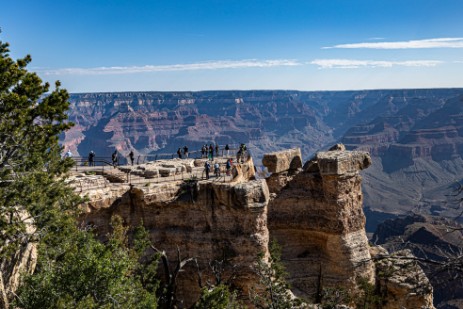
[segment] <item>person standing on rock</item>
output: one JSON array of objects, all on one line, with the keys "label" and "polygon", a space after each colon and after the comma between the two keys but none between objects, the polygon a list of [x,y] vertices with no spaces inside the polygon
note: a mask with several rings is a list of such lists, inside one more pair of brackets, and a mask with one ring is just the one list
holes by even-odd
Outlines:
[{"label": "person standing on rock", "polygon": [[182,156],[181,148],[178,148],[177,152],[178,158],[180,158],[181,160]]},{"label": "person standing on rock", "polygon": [[88,158],[88,162],[89,166],[95,166],[94,157],[95,159],[95,154],[93,150],[89,153]]},{"label": "person standing on rock", "polygon": [[229,156],[229,152],[230,148],[228,144],[226,144],[224,150],[225,148],[226,154],[227,158]]},{"label": "person standing on rock", "polygon": [[187,157],[188,159],[188,150],[189,150],[187,146],[185,145],[183,148],[183,153],[186,159]]},{"label": "person standing on rock", "polygon": [[209,160],[213,161],[214,155],[214,148],[212,144],[210,144],[209,149]]},{"label": "person standing on rock", "polygon": [[134,154],[132,149],[129,154],[129,158],[131,162],[132,167],[134,164]]},{"label": "person standing on rock", "polygon": [[215,151],[216,157],[219,157],[219,146],[217,143],[215,146]]},{"label": "person standing on rock", "polygon": [[209,179],[210,165],[210,164],[207,160],[204,165],[204,169],[206,177],[206,179]]},{"label": "person standing on rock", "polygon": [[242,153],[242,148],[240,148],[237,153],[236,155],[236,159],[237,163],[241,163]]},{"label": "person standing on rock", "polygon": [[226,175],[229,176],[230,174],[230,170],[232,165],[232,161],[231,157],[228,161],[227,159],[226,168]]},{"label": "person standing on rock", "polygon": [[217,161],[214,165],[214,171],[215,175],[217,178],[220,177],[220,167],[218,162]]},{"label": "person standing on rock", "polygon": [[113,167],[116,168],[118,164],[118,153],[116,149],[112,155],[112,159]]}]

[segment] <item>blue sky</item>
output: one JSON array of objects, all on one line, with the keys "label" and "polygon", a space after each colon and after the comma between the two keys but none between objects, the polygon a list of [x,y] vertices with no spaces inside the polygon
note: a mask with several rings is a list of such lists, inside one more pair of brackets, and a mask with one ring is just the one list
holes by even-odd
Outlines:
[{"label": "blue sky", "polygon": [[185,0],[0,0],[0,40],[10,42],[12,55],[15,59],[31,53],[33,60],[29,68],[37,72],[43,79],[52,82],[59,79],[70,92],[133,91],[183,91],[244,89],[340,90],[361,89],[463,87],[463,0],[295,0],[267,1]]}]

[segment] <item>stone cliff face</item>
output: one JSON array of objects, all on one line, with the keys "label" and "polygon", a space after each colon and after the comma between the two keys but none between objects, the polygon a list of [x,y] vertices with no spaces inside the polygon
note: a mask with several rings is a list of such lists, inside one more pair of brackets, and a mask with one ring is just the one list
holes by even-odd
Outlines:
[{"label": "stone cliff face", "polygon": [[[82,205],[84,212],[80,219],[82,225],[91,225],[95,227],[99,235],[106,235],[110,230],[111,216],[119,215],[127,226],[135,227],[141,224],[148,230],[152,244],[157,248],[166,252],[170,259],[175,260],[179,251],[182,258],[196,258],[198,264],[188,264],[178,278],[178,299],[183,302],[178,305],[187,307],[193,304],[201,292],[197,281],[200,273],[201,282],[214,282],[215,277],[210,265],[215,261],[224,261],[223,280],[239,291],[242,298],[247,299],[250,290],[260,282],[254,269],[258,254],[268,255],[269,237],[277,240],[282,248],[282,260],[286,267],[294,293],[306,299],[317,300],[320,292],[327,288],[343,288],[353,292],[358,289],[357,279],[362,278],[372,283],[378,283],[365,232],[365,218],[362,211],[362,199],[360,170],[369,166],[371,162],[368,153],[344,151],[344,146],[340,145],[331,151],[318,153],[314,159],[302,166],[301,151],[297,149],[268,154],[262,160],[272,174],[267,180],[255,178],[252,159],[242,164],[236,164],[230,180],[219,181],[215,179],[186,182],[175,180],[160,182],[147,181],[138,185],[114,184],[100,176],[76,176],[69,181],[80,194],[89,196],[90,201]],[[401,284],[393,295],[407,295],[412,292]],[[432,289],[424,293],[423,299],[432,300]],[[419,298],[413,304],[426,303]],[[413,287],[424,287],[416,281]]]},{"label": "stone cliff face", "polygon": [[[271,191],[276,197],[269,203],[269,216],[268,221],[271,237],[277,240],[282,247],[282,259],[290,275],[289,280],[298,296],[316,298],[324,288],[343,287],[354,291],[356,284],[356,279],[363,278],[369,281],[373,280],[374,272],[368,249],[368,242],[365,232],[365,219],[362,209],[362,199],[360,170],[368,167],[371,163],[369,155],[363,152],[348,152],[337,150],[318,153],[314,159],[306,163],[304,170],[298,173],[288,163],[285,169],[274,164],[267,164],[269,171],[274,172],[269,179],[270,184],[275,183],[274,178],[287,178],[287,172],[297,174],[283,186],[270,185]],[[285,153],[281,152],[264,156],[264,164],[269,161],[266,156],[279,157],[286,161]]]},{"label": "stone cliff face", "polygon": [[408,250],[398,251],[390,255],[387,252],[383,247],[371,248],[371,255],[379,260],[376,261],[376,272],[377,290],[382,298],[382,309],[413,308],[417,308],[434,309],[433,300],[433,288],[425,274],[421,268],[415,260],[415,256]]},{"label": "stone cliff face", "polygon": [[[300,147],[304,153],[310,154],[338,138],[353,125],[371,121],[381,115],[389,115],[394,118],[401,110],[406,118],[418,114],[422,116],[440,107],[445,99],[454,97],[462,91],[454,90],[391,90],[387,91],[317,92],[282,91],[219,91],[197,92],[144,92],[71,94],[70,120],[78,124],[63,136],[63,144],[74,152],[85,156],[90,150],[94,150],[98,156],[108,156],[115,148],[126,154],[132,148],[140,154],[175,152],[178,147],[186,143],[193,149],[197,150],[205,143],[234,144],[247,143],[258,157],[268,152],[291,147]],[[366,139],[393,139],[394,133],[389,133],[382,137],[371,136]],[[345,143],[359,144],[360,140],[353,140]],[[407,126],[411,126],[413,121],[406,120]],[[399,132],[405,128],[398,127]]]},{"label": "stone cliff face", "polygon": [[[264,180],[250,180],[247,175],[253,175],[242,171],[253,170],[252,160],[239,167],[239,171],[232,182],[200,181],[187,189],[182,181],[174,181],[128,188],[122,195],[108,187],[101,186],[98,194],[93,194],[95,198],[84,206],[85,212],[81,219],[82,224],[96,226],[99,234],[104,235],[110,231],[109,223],[113,215],[120,215],[126,224],[133,227],[143,224],[149,233],[152,244],[161,250],[165,251],[170,260],[176,260],[178,250],[183,258],[196,258],[198,264],[188,264],[178,278],[178,298],[184,301],[184,306],[189,306],[199,297],[200,289],[197,281],[200,272],[203,285],[208,281],[214,282],[215,278],[210,265],[213,261],[224,261],[223,281],[227,280],[244,295],[248,295],[250,289],[258,280],[253,269],[257,256],[261,253],[268,254],[267,206],[269,197],[268,189]],[[106,196],[103,200],[96,198]]]},{"label": "stone cliff face", "polygon": [[[455,180],[461,178],[463,158],[463,95],[447,100],[436,98],[429,100],[416,99],[401,108],[392,116],[388,114],[378,117],[372,122],[351,128],[342,139],[348,149],[369,150],[374,157],[374,166],[365,173],[365,187],[366,205],[372,209],[396,214],[405,213],[409,210],[418,207],[424,212],[432,213],[432,208],[441,201],[447,192],[444,188],[451,185]],[[450,207],[444,207],[441,214],[449,217],[457,215]]]}]

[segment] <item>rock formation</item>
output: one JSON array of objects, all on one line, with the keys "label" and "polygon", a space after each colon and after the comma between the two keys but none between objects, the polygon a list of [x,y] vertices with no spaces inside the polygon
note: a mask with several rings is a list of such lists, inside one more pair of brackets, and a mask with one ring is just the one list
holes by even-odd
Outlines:
[{"label": "rock formation", "polygon": [[438,308],[447,308],[446,305],[463,302],[463,288],[462,284],[463,280],[459,276],[459,272],[458,268],[454,268],[458,263],[461,250],[461,232],[462,226],[453,221],[433,216],[415,214],[387,220],[379,225],[372,239],[372,241],[390,251],[406,250],[410,251],[413,255],[421,259],[421,266],[428,277],[433,287],[434,302]]},{"label": "rock formation", "polygon": [[0,262],[0,308],[6,309],[10,307],[10,302],[14,299],[15,293],[19,286],[20,282],[20,277],[25,273],[33,273],[35,269],[37,260],[37,243],[31,240],[32,236],[35,232],[35,228],[31,219],[24,211],[19,211],[16,215],[20,216],[23,221],[26,225],[26,229],[22,238],[23,242],[19,247],[9,258],[1,259]]},{"label": "rock formation", "polygon": [[[120,215],[126,224],[133,227],[142,224],[149,232],[151,241],[156,248],[165,251],[171,261],[175,261],[178,249],[183,258],[195,258],[197,262],[188,264],[178,278],[178,298],[184,301],[184,306],[190,306],[199,296],[198,276],[201,275],[201,280],[204,286],[207,281],[214,282],[215,278],[209,263],[222,260],[224,264],[223,280],[227,280],[244,295],[248,295],[250,289],[258,280],[253,269],[257,256],[261,253],[268,254],[267,208],[269,193],[265,180],[256,180],[248,179],[255,173],[252,160],[235,167],[235,176],[231,182],[225,182],[214,179],[188,182],[181,181],[172,181],[133,186],[124,193],[102,186],[84,206],[85,212],[81,218],[81,224],[95,226],[100,235],[106,235],[110,230],[109,223],[113,215]],[[91,176],[96,179],[102,176]],[[105,196],[104,201],[98,198]]]},{"label": "rock formation", "polygon": [[[389,256],[385,249],[377,248],[371,252],[373,257],[378,259],[376,263],[376,273],[378,290],[382,300],[382,309],[415,308],[434,309],[433,300],[433,288],[425,274],[416,261],[413,254],[407,250],[399,251]],[[388,256],[383,259],[381,255]]]},{"label": "rock formation", "polygon": [[[209,265],[215,261],[224,261],[222,279],[239,291],[244,299],[259,280],[254,269],[258,254],[268,255],[269,236],[278,241],[282,249],[282,261],[286,267],[295,294],[306,299],[317,300],[323,290],[329,288],[342,288],[353,293],[357,290],[357,279],[364,279],[375,284],[375,272],[365,232],[365,218],[362,211],[362,199],[360,171],[371,164],[369,154],[357,151],[345,151],[343,145],[339,145],[331,151],[318,153],[313,159],[302,166],[301,151],[294,149],[265,155],[263,160],[272,174],[267,180],[256,178],[252,158],[244,163],[235,165],[232,176],[228,178],[212,178],[208,180],[193,177],[185,181],[166,176],[164,181],[153,182],[151,178],[147,178],[145,183],[132,184],[110,183],[99,175],[76,176],[70,181],[80,194],[89,196],[90,200],[83,206],[84,212],[80,219],[81,225],[93,225],[102,237],[110,232],[111,216],[119,215],[127,226],[135,227],[141,224],[148,230],[151,241],[155,247],[166,252],[171,261],[176,259],[178,253],[184,258],[195,258],[197,263],[188,263],[178,278],[178,298],[184,302],[180,306],[190,306],[198,297],[200,290],[198,282],[214,282],[215,276]],[[398,282],[396,287],[379,285],[395,299],[401,295],[411,295],[411,289],[419,287],[429,292],[426,297],[414,300],[413,304],[432,300],[432,293],[418,283],[410,287]],[[196,160],[193,165],[202,166],[203,160]],[[398,303],[391,300],[390,304]]]},{"label": "rock formation", "polygon": [[[268,222],[271,236],[282,246],[282,260],[289,274],[289,280],[298,296],[315,298],[324,288],[335,287],[343,287],[350,290],[355,289],[357,278],[364,278],[373,281],[374,272],[368,249],[368,241],[364,230],[365,220],[362,209],[361,177],[358,172],[370,165],[370,156],[364,152],[329,151],[318,153],[314,159],[306,163],[303,170],[298,173],[283,186],[270,185],[270,191],[277,196],[270,202]],[[280,171],[269,177],[270,183],[285,183],[274,179],[288,177],[281,172],[292,171],[286,163],[287,171],[270,167],[269,170]],[[291,153],[283,151],[268,155],[286,162]],[[291,161],[298,161],[299,154],[293,151]],[[268,162],[266,154],[263,161]]]}]

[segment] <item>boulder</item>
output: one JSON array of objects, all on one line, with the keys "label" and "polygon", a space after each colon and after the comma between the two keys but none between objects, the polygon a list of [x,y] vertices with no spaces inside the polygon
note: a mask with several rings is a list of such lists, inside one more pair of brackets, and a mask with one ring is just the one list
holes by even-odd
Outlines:
[{"label": "boulder", "polygon": [[279,173],[290,170],[297,170],[298,168],[302,168],[302,158],[300,148],[291,149],[267,154],[263,156],[262,162],[265,167],[267,167],[268,171],[272,173]]},{"label": "boulder", "polygon": [[319,170],[321,175],[336,175],[353,174],[357,174],[359,170],[363,170],[371,165],[371,158],[369,153],[360,151],[330,151],[326,152],[321,152],[317,153],[316,158],[318,164]]},{"label": "boulder", "polygon": [[[417,308],[434,309],[433,302],[433,288],[425,274],[418,264],[410,250],[402,250],[390,255],[385,256],[381,254],[372,257],[377,259],[376,266],[377,279],[381,295],[386,295],[382,307],[384,309],[409,308]],[[369,252],[375,254],[374,250]]]},{"label": "boulder", "polygon": [[165,177],[174,176],[176,173],[176,168],[159,168],[158,170],[161,177]]}]

